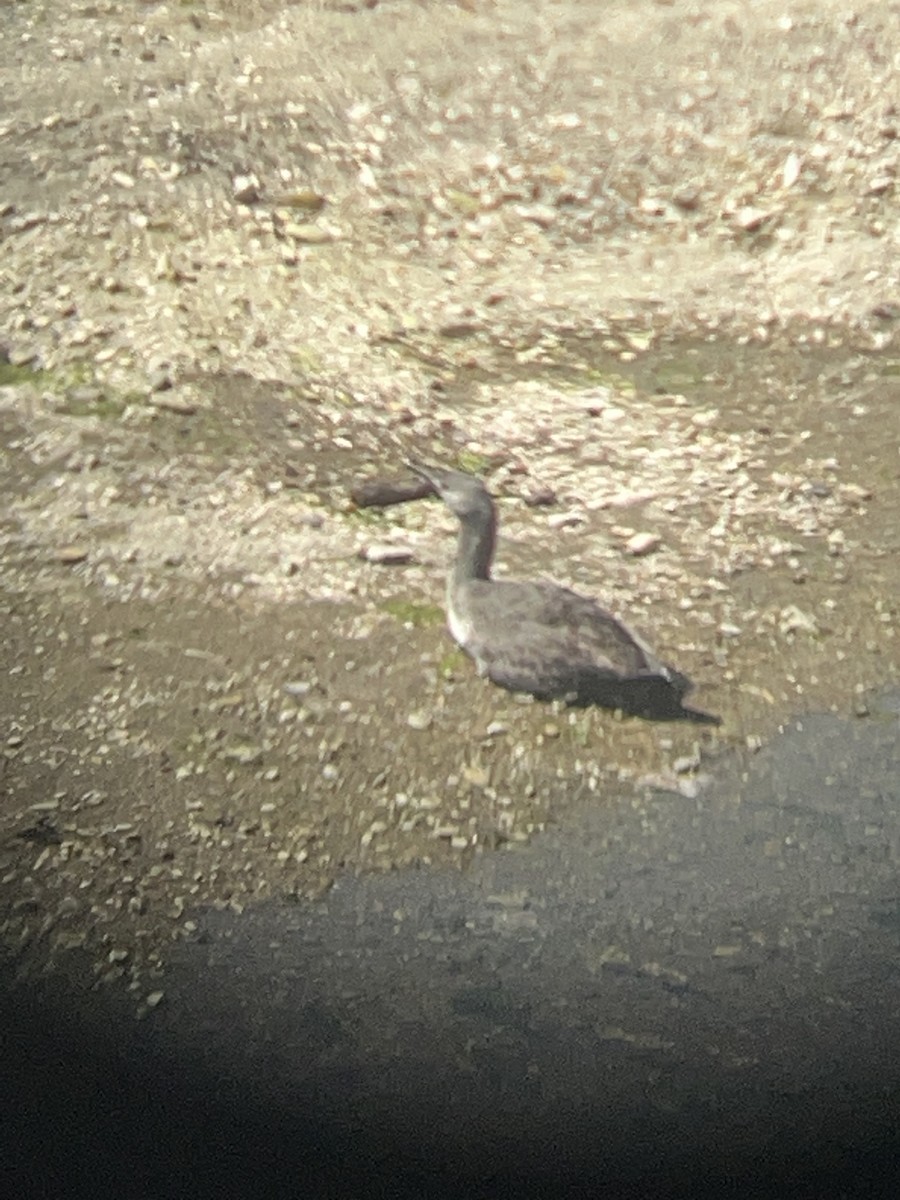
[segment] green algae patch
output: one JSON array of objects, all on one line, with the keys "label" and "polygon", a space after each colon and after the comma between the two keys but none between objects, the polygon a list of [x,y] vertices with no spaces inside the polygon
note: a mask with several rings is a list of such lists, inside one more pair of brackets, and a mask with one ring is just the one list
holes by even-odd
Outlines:
[{"label": "green algae patch", "polygon": [[381,606],[382,610],[403,623],[419,628],[434,626],[444,622],[444,612],[440,606],[423,602],[416,602],[397,597],[386,601]]}]

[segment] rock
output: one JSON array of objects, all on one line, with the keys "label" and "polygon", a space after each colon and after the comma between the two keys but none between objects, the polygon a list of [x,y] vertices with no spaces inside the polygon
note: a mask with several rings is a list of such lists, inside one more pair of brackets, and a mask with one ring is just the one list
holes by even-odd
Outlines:
[{"label": "rock", "polygon": [[696,770],[700,763],[699,753],[695,751],[693,754],[681,756],[675,759],[672,765],[674,772],[679,775],[686,774]]},{"label": "rock", "polygon": [[309,188],[299,188],[278,197],[277,204],[281,207],[304,211],[312,214],[321,211],[326,202],[326,198],[322,195]]},{"label": "rock", "polygon": [[415,555],[411,547],[391,544],[371,544],[360,551],[359,556],[363,561],[380,565],[402,565],[414,561]]},{"label": "rock", "polygon": [[236,175],[232,181],[232,197],[238,204],[250,205],[256,203],[260,198],[260,184],[258,178],[254,175]]},{"label": "rock", "polygon": [[557,501],[557,496],[555,491],[550,487],[538,487],[523,497],[524,503],[529,507],[546,507],[554,505]]},{"label": "rock", "polygon": [[282,690],[287,694],[295,698],[304,698],[309,694],[313,687],[311,682],[303,680],[285,682]]},{"label": "rock", "polygon": [[552,514],[547,518],[547,523],[550,528],[555,530],[565,528],[573,527],[585,524],[586,517],[581,513],[576,511],[570,511],[562,513]]},{"label": "rock", "polygon": [[689,186],[685,186],[680,188],[673,192],[671,198],[673,203],[679,208],[685,211],[695,211],[699,206],[701,194],[697,187]]},{"label": "rock", "polygon": [[635,557],[644,556],[658,549],[661,544],[661,539],[658,535],[648,532],[638,532],[631,536],[625,544],[625,551]]},{"label": "rock", "polygon": [[870,179],[867,185],[867,193],[871,195],[880,195],[885,193],[893,188],[895,181],[890,175],[885,174],[881,174]]},{"label": "rock", "polygon": [[518,206],[515,211],[523,219],[537,225],[540,229],[549,229],[556,223],[558,214],[555,209],[545,205],[536,204],[528,206]]},{"label": "rock", "polygon": [[32,346],[11,347],[6,354],[6,360],[12,367],[27,367],[36,368],[40,355],[38,350]]},{"label": "rock", "polygon": [[802,160],[798,154],[792,151],[786,158],[782,171],[782,178],[781,182],[784,189],[792,187],[799,179],[802,167]]},{"label": "rock", "polygon": [[810,614],[804,612],[794,605],[789,605],[782,609],[779,618],[779,628],[782,634],[801,632],[813,635],[819,631],[815,617]]},{"label": "rock", "polygon": [[148,385],[151,392],[160,392],[170,389],[173,385],[173,375],[171,363],[158,361],[148,365],[147,375]]},{"label": "rock", "polygon": [[758,231],[775,216],[774,211],[751,206],[744,206],[735,213],[732,219],[733,227],[742,232],[752,233]]},{"label": "rock", "polygon": [[289,222],[284,229],[285,235],[296,242],[312,245],[325,243],[335,240],[334,235],[331,231],[310,222]]},{"label": "rock", "polygon": [[197,404],[183,394],[171,392],[164,392],[150,396],[150,405],[157,409],[167,411],[181,415],[193,415],[197,410]]},{"label": "rock", "polygon": [[89,548],[80,544],[70,544],[59,549],[56,553],[56,558],[59,563],[66,565],[74,565],[85,561],[89,555]]}]

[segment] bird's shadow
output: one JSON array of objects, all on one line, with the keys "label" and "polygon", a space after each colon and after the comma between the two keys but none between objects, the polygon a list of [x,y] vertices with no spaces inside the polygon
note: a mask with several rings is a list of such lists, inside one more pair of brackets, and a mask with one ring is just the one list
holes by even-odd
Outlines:
[{"label": "bird's shadow", "polygon": [[614,682],[587,680],[565,698],[568,705],[575,708],[600,707],[617,710],[626,715],[653,721],[683,721],[718,726],[723,722],[719,716],[686,706],[683,702],[683,693],[677,691],[665,680],[657,677],[618,680]]}]

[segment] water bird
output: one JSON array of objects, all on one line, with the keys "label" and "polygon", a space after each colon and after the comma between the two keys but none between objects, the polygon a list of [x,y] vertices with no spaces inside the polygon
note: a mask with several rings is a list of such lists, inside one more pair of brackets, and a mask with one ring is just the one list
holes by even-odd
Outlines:
[{"label": "water bird", "polygon": [[494,580],[490,575],[497,535],[496,507],[482,480],[468,473],[412,461],[407,464],[419,478],[425,480],[459,520],[458,550],[447,584],[447,622],[453,638],[474,661],[479,673],[509,691],[529,693],[542,700],[561,699],[575,706],[598,705],[653,719],[682,719],[719,724],[719,718],[684,706],[682,701],[693,685],[686,676],[659,660],[644,642],[618,619],[592,599],[551,582]]}]

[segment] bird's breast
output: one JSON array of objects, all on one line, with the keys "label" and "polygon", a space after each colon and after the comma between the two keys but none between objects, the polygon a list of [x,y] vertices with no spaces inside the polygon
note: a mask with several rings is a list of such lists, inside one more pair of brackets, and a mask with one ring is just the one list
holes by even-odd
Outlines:
[{"label": "bird's breast", "polygon": [[448,626],[452,636],[456,642],[464,648],[468,646],[472,639],[473,630],[471,621],[467,620],[452,604],[448,605],[447,618]]}]

